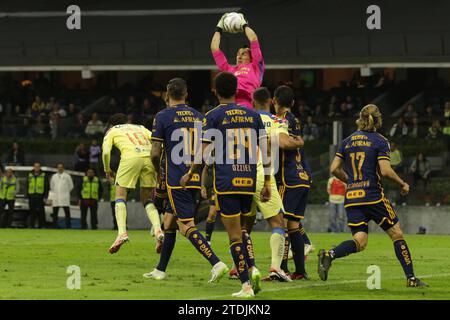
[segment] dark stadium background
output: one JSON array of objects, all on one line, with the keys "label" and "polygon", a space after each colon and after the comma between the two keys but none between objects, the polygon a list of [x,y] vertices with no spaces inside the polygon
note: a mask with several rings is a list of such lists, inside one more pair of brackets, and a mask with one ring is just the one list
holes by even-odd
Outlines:
[{"label": "dark stadium background", "polygon": [[[438,120],[442,127],[446,127],[445,103],[450,100],[450,25],[448,21],[450,2],[446,1],[311,1],[291,1],[83,1],[17,1],[0,3],[0,58],[1,148],[3,164],[8,165],[8,152],[12,143],[18,140],[25,153],[24,165],[30,165],[37,159],[50,168],[60,160],[73,169],[73,156],[76,146],[82,141],[89,145],[92,138],[70,136],[68,132],[73,119],[59,118],[57,134],[52,140],[48,114],[43,119],[45,133],[36,137],[25,134],[36,122],[36,117],[27,116],[26,112],[38,94],[46,104],[52,96],[65,110],[72,101],[87,122],[93,112],[98,112],[105,123],[109,115],[109,102],[112,96],[126,113],[129,97],[134,95],[137,105],[133,121],[150,127],[153,114],[141,118],[141,105],[147,97],[153,108],[160,108],[165,84],[171,77],[182,76],[188,80],[191,106],[207,109],[216,103],[211,92],[211,80],[216,69],[209,50],[210,39],[219,16],[230,8],[243,11],[258,34],[267,66],[264,84],[272,89],[283,82],[294,86],[298,103],[295,112],[304,123],[310,114],[319,128],[320,136],[306,145],[307,156],[313,168],[314,184],[310,199],[311,209],[319,213],[327,211],[323,204],[328,200],[325,188],[328,175],[329,156],[333,149],[333,121],[342,121],[344,136],[354,128],[355,112],[365,103],[376,102],[385,116],[384,132],[387,136],[393,124],[403,115],[407,104],[412,103],[418,116],[422,133],[419,137],[394,138],[404,156],[403,176],[413,184],[412,176],[407,170],[418,152],[423,152],[428,158],[433,171],[427,190],[414,187],[408,200],[401,198],[388,184],[387,191],[397,205],[406,204],[403,210],[411,216],[428,205],[433,214],[441,216],[450,201],[448,134],[435,139],[427,136],[433,120]],[[80,5],[82,12],[82,30],[67,30],[65,9],[71,4]],[[374,3],[381,7],[382,30],[366,29],[366,7]],[[236,49],[247,41],[242,35],[226,35],[221,45],[230,61],[234,60]],[[346,115],[328,117],[327,109],[333,95],[338,106],[350,96],[355,109]],[[113,16],[83,16],[84,11],[114,11],[151,10],[144,15],[122,17],[117,11]],[[407,231],[414,232],[423,224],[430,232],[443,233],[446,227],[430,221],[418,222],[411,218]],[[175,9],[216,10],[214,14],[155,14],[155,10],[171,10]],[[60,12],[58,17],[31,17],[37,13]],[[320,104],[323,110],[319,118],[314,110]],[[428,104],[432,106],[433,115],[425,115]],[[86,79],[82,78],[81,70],[92,72]],[[17,17],[20,12],[27,12],[26,17]],[[361,76],[368,68],[371,76]],[[19,115],[14,110],[16,105],[20,105]]]}]

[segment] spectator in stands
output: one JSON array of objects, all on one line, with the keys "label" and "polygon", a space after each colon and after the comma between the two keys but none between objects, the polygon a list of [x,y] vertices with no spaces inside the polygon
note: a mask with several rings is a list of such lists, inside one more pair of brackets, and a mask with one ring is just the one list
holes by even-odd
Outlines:
[{"label": "spectator in stands", "polygon": [[408,131],[408,136],[412,138],[419,138],[423,137],[422,127],[419,125],[419,121],[417,117],[413,117],[415,118],[412,118],[412,121],[410,129]]},{"label": "spectator in stands", "polygon": [[108,104],[108,109],[107,111],[111,114],[119,113],[121,111],[119,107],[115,98],[113,97],[111,97]]},{"label": "spectator in stands", "polygon": [[58,115],[60,118],[65,117],[67,116],[67,112],[56,102],[56,104],[55,102],[52,109],[52,113]]},{"label": "spectator in stands", "polygon": [[308,116],[307,119],[306,123],[303,126],[303,138],[305,141],[309,141],[314,140],[319,138],[319,129],[317,125],[313,122],[313,118],[310,116]]},{"label": "spectator in stands", "polygon": [[96,139],[92,140],[91,145],[89,149],[89,163],[90,167],[94,169],[96,174],[99,174],[100,156],[101,158],[102,151],[101,147],[98,143]]},{"label": "spectator in stands", "polygon": [[446,120],[450,119],[450,101],[447,101],[445,104],[443,112],[443,115]]},{"label": "spectator in stands", "polygon": [[56,140],[59,135],[59,129],[60,117],[58,113],[52,112],[50,117],[50,121],[49,122],[51,139]]},{"label": "spectator in stands", "polygon": [[398,172],[400,172],[402,171],[403,163],[403,156],[401,152],[397,147],[396,143],[395,142],[391,142],[390,145],[391,152],[390,153],[390,159],[391,167]]},{"label": "spectator in stands", "polygon": [[318,104],[317,104],[314,110],[314,121],[317,123],[322,124],[327,121],[326,120],[326,119],[322,109],[322,105]]},{"label": "spectator in stands", "polygon": [[448,140],[450,137],[450,118],[447,118],[446,120],[446,124],[444,128],[443,129],[443,134]]},{"label": "spectator in stands", "polygon": [[402,117],[400,117],[397,122],[392,127],[390,131],[390,137],[393,138],[402,138],[408,135],[408,128]]},{"label": "spectator in stands", "polygon": [[438,139],[442,137],[442,130],[441,125],[439,120],[435,119],[436,120],[433,120],[432,124],[428,129],[427,139]]},{"label": "spectator in stands", "polygon": [[338,115],[336,104],[332,103],[331,102],[328,106],[328,117],[330,118],[337,117]]},{"label": "spectator in stands", "polygon": [[[12,169],[7,169],[5,174],[2,178],[1,182],[0,197],[0,228],[7,228],[11,227],[12,222],[13,218],[14,208],[16,195],[19,190],[19,182],[15,176]],[[4,211],[6,206],[8,206],[8,211]]]},{"label": "spectator in stands", "polygon": [[88,168],[89,164],[89,153],[85,146],[85,144],[81,142],[77,147],[76,147],[74,156],[75,160],[74,169],[77,171],[86,172]]},{"label": "spectator in stands", "polygon": [[350,115],[349,111],[347,107],[347,103],[346,102],[342,102],[340,105],[339,110],[338,112],[340,117],[344,117],[344,118],[349,116]]},{"label": "spectator in stands", "polygon": [[6,115],[3,119],[5,125],[4,126],[4,134],[9,137],[17,137],[18,129],[18,127],[22,122],[20,115],[22,113],[21,111],[21,107],[18,105],[16,105],[13,112],[10,110],[7,111]]},{"label": "spectator in stands", "polygon": [[53,215],[52,213],[53,221],[53,226],[58,229],[58,213],[60,208],[63,208],[65,215],[65,227],[70,230],[71,226],[70,203],[70,193],[74,187],[73,182],[71,176],[64,171],[64,165],[61,163],[57,165],[57,172],[51,177],[50,184],[50,190],[52,193],[52,199]]},{"label": "spectator in stands", "polygon": [[92,115],[91,119],[88,123],[86,127],[85,132],[86,136],[91,137],[97,137],[103,135],[104,131],[104,126],[103,122],[99,119],[98,115],[95,111]]},{"label": "spectator in stands", "polygon": [[17,166],[24,165],[25,161],[25,156],[23,151],[19,144],[15,141],[12,145],[10,150],[7,155],[6,163],[9,165],[13,165]]},{"label": "spectator in stands", "polygon": [[406,108],[405,112],[403,116],[405,120],[407,123],[411,123],[413,118],[416,118],[418,115],[414,108],[413,104],[408,104],[406,107]]},{"label": "spectator in stands", "polygon": [[329,232],[345,232],[345,213],[344,206],[346,186],[344,182],[333,176],[331,176],[328,181],[327,186],[327,191],[329,195],[330,211],[330,221]]},{"label": "spectator in stands", "polygon": [[43,112],[46,114],[50,114],[52,111],[55,103],[55,99],[54,97],[50,97],[49,101],[47,103],[44,108]]},{"label": "spectator in stands", "polygon": [[86,128],[83,114],[82,113],[78,113],[74,122],[69,125],[68,136],[76,138],[80,138],[85,136],[85,130]]},{"label": "spectator in stands", "polygon": [[146,97],[143,101],[141,109],[141,112],[142,122],[145,127],[149,127],[150,124],[151,126],[151,121],[153,118],[153,117],[157,112],[157,111],[151,104],[149,99],[147,98]]},{"label": "spectator in stands", "polygon": [[35,96],[35,98],[31,106],[31,112],[37,114],[37,115],[42,113],[44,111],[45,105],[43,101],[41,100],[40,96]]},{"label": "spectator in stands", "polygon": [[355,103],[354,105],[353,97],[349,95],[346,98],[345,102],[346,104],[347,110],[350,114],[354,114],[355,112],[354,107],[355,109]]},{"label": "spectator in stands", "polygon": [[126,113],[129,114],[139,114],[139,110],[140,112],[138,105],[137,105],[135,97],[132,95],[131,94],[128,98],[126,106]]},{"label": "spectator in stands", "polygon": [[67,118],[70,118],[75,119],[78,113],[78,111],[74,103],[72,101],[70,104],[69,102],[67,113]]},{"label": "spectator in stands", "polygon": [[31,118],[26,117],[22,119],[22,125],[19,131],[19,136],[21,137],[25,137],[30,138],[32,133],[32,125],[30,119]]},{"label": "spectator in stands", "polygon": [[429,175],[431,171],[430,168],[430,164],[422,152],[418,153],[416,158],[413,162],[410,167],[410,171],[413,175],[414,179],[414,184],[417,185],[419,181],[423,181],[425,191],[427,188],[428,181],[429,179]]},{"label": "spectator in stands", "polygon": [[45,227],[45,199],[47,199],[49,191],[49,182],[48,175],[41,170],[41,165],[39,162],[35,162],[34,165],[33,170],[28,174],[26,187],[27,189],[27,195],[29,202],[29,214],[27,224],[29,228],[36,228],[36,218],[38,223],[38,228],[42,228]]},{"label": "spectator in stands", "polygon": [[434,119],[436,115],[435,114],[433,107],[431,104],[428,104],[426,107],[424,117],[426,123],[430,124],[432,123],[432,119]]},{"label": "spectator in stands", "polygon": [[303,121],[309,116],[311,112],[309,107],[307,106],[305,102],[301,101],[298,103],[297,112],[297,117]]},{"label": "spectator in stands", "polygon": [[35,138],[44,136],[46,132],[46,127],[42,120],[42,116],[38,116],[36,119],[35,123],[32,126],[30,130],[30,134],[31,138]]},{"label": "spectator in stands", "polygon": [[101,199],[103,191],[102,184],[99,178],[95,174],[95,169],[89,168],[86,173],[81,182],[78,188],[79,203],[80,207],[81,215],[81,229],[87,229],[87,217],[88,209],[90,212],[91,229],[96,230],[98,222],[97,215],[98,203],[99,199]]}]

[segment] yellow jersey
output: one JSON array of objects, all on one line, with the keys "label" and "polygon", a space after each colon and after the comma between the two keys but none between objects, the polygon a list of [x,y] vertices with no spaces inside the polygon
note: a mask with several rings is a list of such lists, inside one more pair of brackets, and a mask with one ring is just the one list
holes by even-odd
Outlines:
[{"label": "yellow jersey", "polygon": [[[269,139],[278,139],[278,134],[283,133],[289,136],[288,129],[288,124],[282,119],[274,115],[269,112],[258,110],[257,112],[259,113]],[[264,172],[262,160],[262,156],[260,153],[257,166],[257,172],[259,176],[264,175]],[[272,166],[273,169],[273,163]]]},{"label": "yellow jersey", "polygon": [[126,124],[122,124],[110,128],[106,133],[103,140],[102,151],[102,156],[105,172],[110,172],[110,153],[113,146],[119,149],[121,156],[121,160],[139,157],[150,157],[151,147],[151,132],[142,125]]}]

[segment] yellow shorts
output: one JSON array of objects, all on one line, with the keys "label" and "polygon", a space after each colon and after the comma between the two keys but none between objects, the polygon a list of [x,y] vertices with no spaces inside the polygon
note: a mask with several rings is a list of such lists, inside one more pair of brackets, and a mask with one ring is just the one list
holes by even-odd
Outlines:
[{"label": "yellow shorts", "polygon": [[266,202],[262,202],[260,197],[261,191],[264,185],[264,177],[258,174],[257,180],[257,184],[255,194],[253,195],[253,199],[250,216],[255,215],[258,209],[263,215],[264,219],[268,219],[275,216],[281,212],[284,212],[283,203],[280,196],[276,183],[274,176],[271,176],[271,182],[270,180],[271,190],[271,196],[270,200]]},{"label": "yellow shorts", "polygon": [[140,183],[140,187],[156,187],[157,184],[156,179],[156,172],[152,163],[150,157],[133,157],[135,158],[121,159],[120,161],[118,170],[116,178],[116,185],[127,188],[134,189],[139,177]]}]

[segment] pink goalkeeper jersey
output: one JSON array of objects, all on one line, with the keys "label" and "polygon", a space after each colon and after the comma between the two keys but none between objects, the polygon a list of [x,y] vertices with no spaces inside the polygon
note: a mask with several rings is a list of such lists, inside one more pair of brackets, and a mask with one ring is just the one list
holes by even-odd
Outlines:
[{"label": "pink goalkeeper jersey", "polygon": [[220,71],[224,71],[232,73],[238,78],[238,86],[236,96],[236,103],[245,106],[249,108],[253,108],[251,101],[252,99],[253,92],[261,85],[265,69],[265,65],[258,41],[251,41],[250,46],[252,62],[247,64],[240,64],[236,66],[232,66],[228,64],[227,59],[222,51],[218,50],[213,53],[213,56],[216,64]]}]

